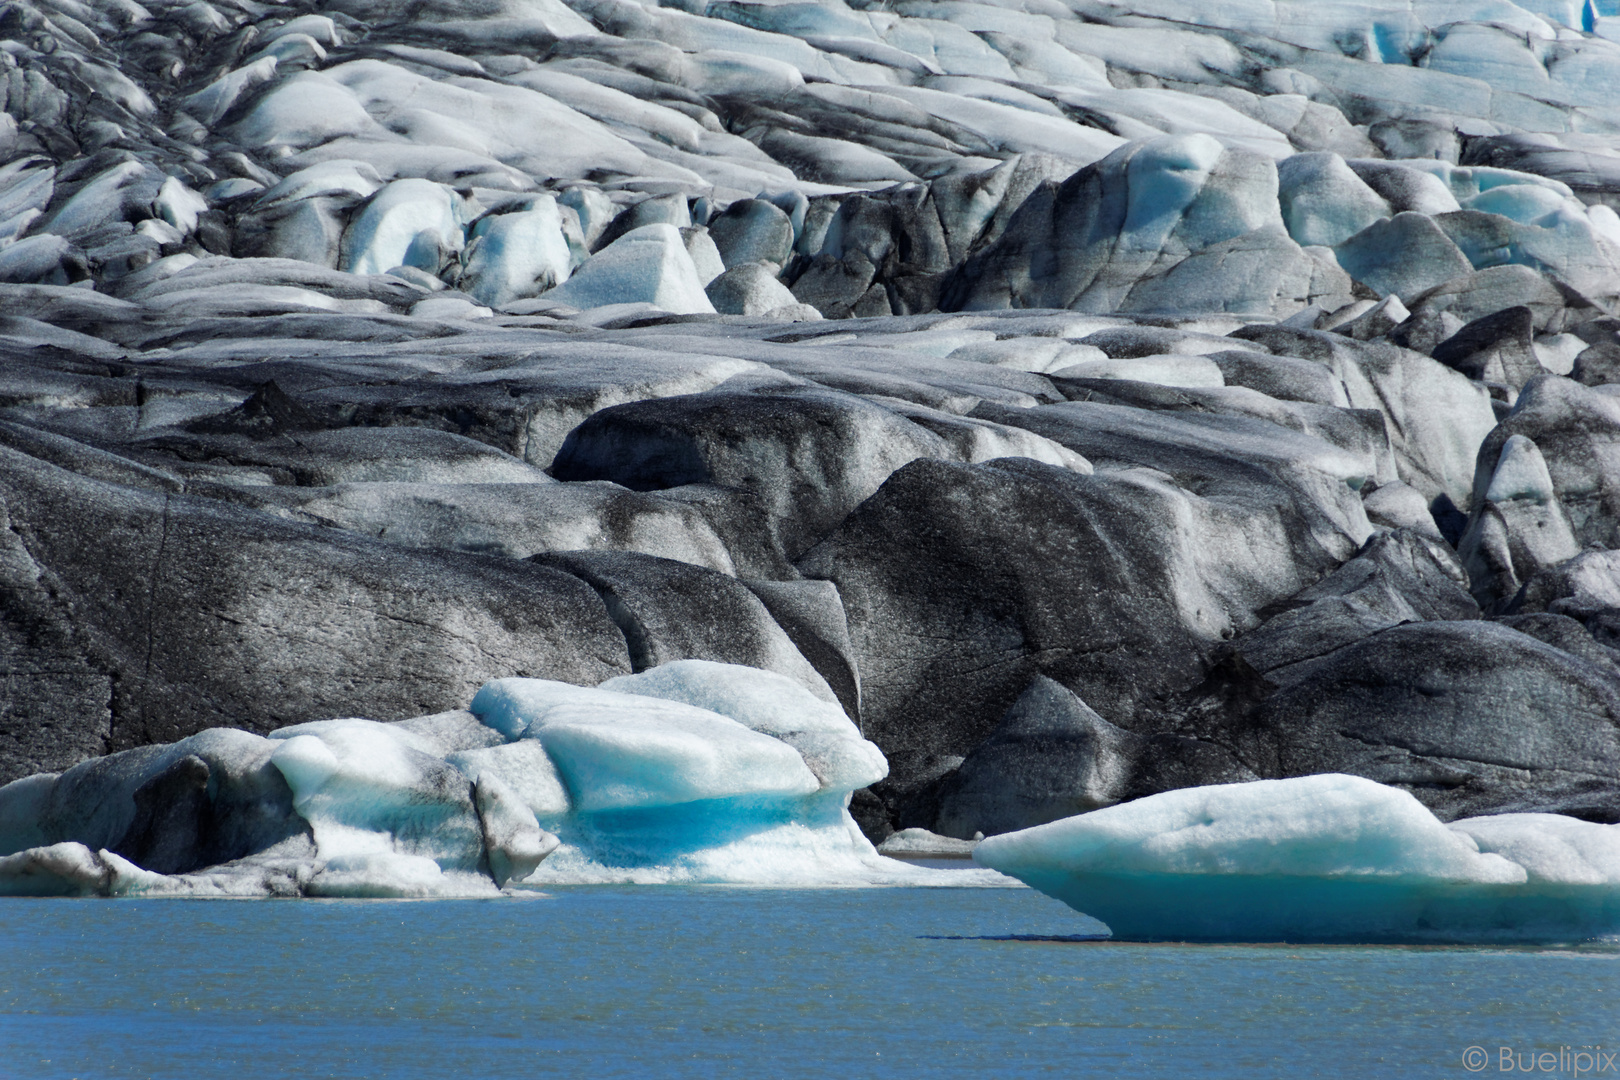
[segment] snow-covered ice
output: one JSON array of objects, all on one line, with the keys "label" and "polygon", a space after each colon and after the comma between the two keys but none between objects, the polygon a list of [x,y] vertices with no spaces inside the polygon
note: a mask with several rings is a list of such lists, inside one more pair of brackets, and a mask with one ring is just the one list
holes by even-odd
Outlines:
[{"label": "snow-covered ice", "polygon": [[461,251],[466,217],[462,202],[456,193],[425,179],[398,180],[382,188],[358,214],[344,234],[342,269],[357,274],[379,274],[398,266],[410,266],[436,275],[450,257]]}]

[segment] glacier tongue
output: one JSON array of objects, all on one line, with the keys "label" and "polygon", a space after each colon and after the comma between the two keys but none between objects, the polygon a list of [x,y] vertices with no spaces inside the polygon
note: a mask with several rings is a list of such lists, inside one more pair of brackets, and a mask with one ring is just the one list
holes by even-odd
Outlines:
[{"label": "glacier tongue", "polygon": [[[7,6],[0,97],[0,783],[0,889],[93,893],[485,895],[516,881],[908,881],[850,830],[990,834],[1189,785],[1346,771],[1407,788],[1440,818],[1534,810],[1620,821],[1620,197],[1620,0],[701,0],[324,0],[287,4],[45,0]],[[1181,926],[1154,883],[1185,880],[1269,932],[1399,936],[1417,925],[1535,927],[1567,889],[1574,914],[1614,876],[1602,829],[1535,817],[1440,827],[1409,805],[1322,794],[1274,814],[1223,790],[1220,829],[1175,828],[1162,803],[1132,803],[1117,820],[1159,829],[1095,855],[1130,926]],[[1244,900],[1256,880],[1294,906]]]},{"label": "glacier tongue", "polygon": [[1176,790],[988,839],[975,848],[975,861],[1015,877],[1108,924],[1117,940],[1345,942],[1563,942],[1620,936],[1620,828],[1542,813],[1468,819],[1445,826],[1408,793],[1358,777],[1332,774]]},{"label": "glacier tongue", "polygon": [[[278,8],[75,1],[72,17],[29,16],[30,37],[0,61],[14,90],[0,125],[0,166],[50,163],[52,178],[0,172],[0,283],[117,283],[176,253],[293,258],[368,276],[405,267],[468,293],[495,315],[647,304],[665,313],[842,317],[1053,304],[1138,313],[1201,310],[1287,317],[1313,305],[1342,312],[1368,288],[1403,299],[1469,271],[1519,262],[1603,303],[1620,255],[1611,209],[1620,53],[1608,0],[1364,0],[1326,5],[1310,0],[1050,4],[640,3],[582,0],[466,5],[316,0],[298,17]],[[670,233],[617,242],[652,224],[713,232],[714,262],[692,275]],[[1447,169],[1500,173],[1489,185],[1542,188],[1468,201]],[[1063,193],[1058,223],[1044,221],[1045,184],[1090,168],[1095,190]],[[425,322],[468,317],[460,297],[402,308]],[[272,293],[257,308],[311,306],[310,298]],[[996,241],[1024,205],[1030,208],[1005,245]],[[723,270],[733,274],[713,298],[702,291]],[[1423,218],[1374,228],[1404,211]]]}]

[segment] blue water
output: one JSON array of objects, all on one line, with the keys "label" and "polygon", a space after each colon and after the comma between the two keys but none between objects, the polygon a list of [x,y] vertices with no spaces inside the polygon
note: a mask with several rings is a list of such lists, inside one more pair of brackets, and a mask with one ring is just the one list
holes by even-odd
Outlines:
[{"label": "blue water", "polygon": [[1487,1075],[1499,1075],[1501,1045],[1523,1053],[1620,1042],[1620,952],[1609,950],[1147,946],[1055,940],[1086,929],[1069,909],[1031,890],[767,890],[728,888],[559,888],[548,899],[445,902],[0,900],[0,1078],[526,1077],[1243,1077],[1464,1077],[1463,1052],[1476,1044],[1490,1054]]}]

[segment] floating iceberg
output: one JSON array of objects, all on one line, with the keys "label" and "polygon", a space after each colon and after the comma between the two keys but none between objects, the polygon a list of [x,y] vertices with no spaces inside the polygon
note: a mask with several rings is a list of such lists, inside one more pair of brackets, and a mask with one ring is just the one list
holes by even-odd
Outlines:
[{"label": "floating iceberg", "polygon": [[705,661],[684,659],[587,689],[545,680],[505,678],[486,685],[472,702],[472,711],[511,742],[490,752],[509,754],[528,743],[541,744],[570,800],[561,813],[555,803],[532,806],[542,824],[561,838],[563,847],[530,879],[530,883],[704,881],[813,884],[879,883],[911,878],[907,869],[879,857],[845,811],[851,792],[885,777],[888,763],[842,712],[785,675]]},{"label": "floating iceberg", "polygon": [[1117,940],[1349,942],[1566,942],[1620,936],[1620,825],[1599,825],[1550,814],[1515,814],[1442,823],[1408,793],[1361,778],[1334,774],[1177,790],[985,840],[974,850],[975,861],[1021,880],[1108,924]]},{"label": "floating iceberg", "polygon": [[496,680],[479,691],[470,709],[388,723],[350,718],[299,724],[264,736],[215,728],[168,746],[142,748],[86,762],[63,773],[35,775],[0,788],[0,895],[491,896],[504,886],[620,881],[827,885],[900,884],[1008,884],[1000,875],[973,871],[946,875],[881,857],[859,831],[846,809],[852,791],[885,777],[888,763],[841,711],[784,675],[733,665],[686,659],[590,688],[526,677]]}]

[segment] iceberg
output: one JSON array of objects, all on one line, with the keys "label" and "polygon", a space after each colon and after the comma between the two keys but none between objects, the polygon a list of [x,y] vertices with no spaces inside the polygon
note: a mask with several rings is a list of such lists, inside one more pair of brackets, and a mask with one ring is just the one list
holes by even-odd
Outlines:
[{"label": "iceberg", "polygon": [[544,783],[533,809],[546,829],[556,832],[562,844],[527,884],[602,882],[723,882],[759,884],[929,884],[933,879],[878,855],[846,812],[851,793],[887,776],[887,762],[840,709],[782,674],[709,661],[679,660],[587,689],[548,680],[512,678],[487,683],[472,702],[471,711],[510,741],[481,755],[487,760],[538,743],[554,765],[557,784]]},{"label": "iceberg", "polygon": [[676,882],[772,885],[1011,884],[986,870],[944,873],[882,857],[862,835],[847,810],[852,792],[885,777],[888,763],[840,709],[783,675],[736,665],[684,659],[589,688],[531,677],[487,682],[466,709],[393,722],[344,718],[293,725],[264,736],[215,728],[165,747],[145,747],[82,763],[62,774],[37,774],[0,787],[0,895],[492,897],[504,889],[596,882]]},{"label": "iceberg", "polygon": [[1376,943],[1569,942],[1620,937],[1620,825],[1601,825],[1551,814],[1513,814],[1442,823],[1409,793],[1358,777],[1332,774],[1176,790],[988,839],[973,851],[976,862],[1012,876],[1108,924],[1116,940],[1154,941]]},{"label": "iceberg", "polygon": [[602,689],[683,703],[722,715],[752,730],[787,743],[798,751],[823,790],[846,792],[864,788],[887,777],[889,767],[880,750],[863,736],[839,706],[817,697],[797,681],[779,673],[757,670],[745,681],[731,676],[731,665],[699,660],[683,660],[667,663],[635,675],[615,678],[602,684]]},{"label": "iceberg", "polygon": [[[294,726],[271,734],[278,743],[269,760],[291,787],[293,810],[310,825],[318,857],[325,866],[312,882],[316,893],[324,895],[365,895],[381,890],[413,895],[463,891],[470,885],[485,886],[477,876],[484,853],[482,832],[473,793],[464,775],[431,753],[422,740],[391,725],[360,719],[342,719]],[[465,875],[474,881],[457,884],[453,878],[441,888],[444,875]]]}]

